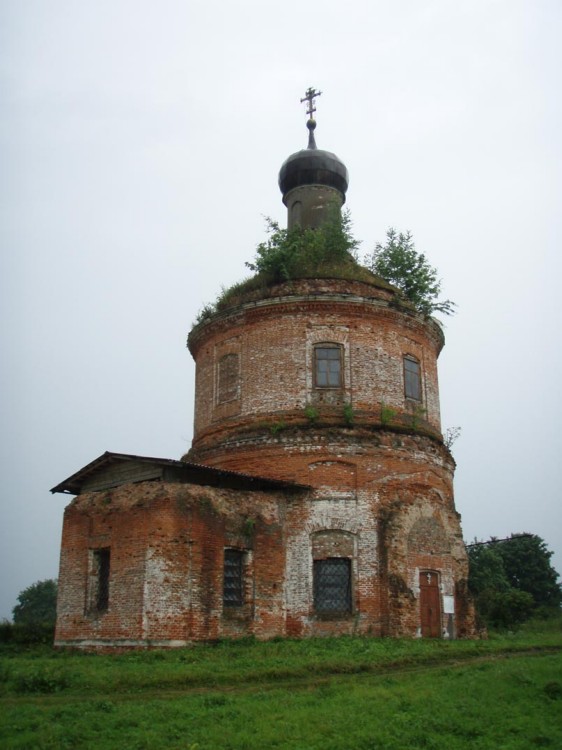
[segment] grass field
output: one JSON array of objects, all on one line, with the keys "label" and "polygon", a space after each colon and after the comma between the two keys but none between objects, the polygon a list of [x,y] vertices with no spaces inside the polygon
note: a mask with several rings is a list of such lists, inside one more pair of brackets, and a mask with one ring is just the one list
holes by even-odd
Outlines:
[{"label": "grass field", "polygon": [[407,750],[411,748],[527,750],[538,746],[562,750],[562,633],[560,622],[485,641],[416,641],[357,638],[320,639],[259,643],[251,641],[227,642],[171,651],[130,652],[112,656],[62,652],[47,648],[19,649],[4,647],[0,652],[0,747],[7,750],[55,748],[141,750],[188,750],[288,748],[299,750]]}]

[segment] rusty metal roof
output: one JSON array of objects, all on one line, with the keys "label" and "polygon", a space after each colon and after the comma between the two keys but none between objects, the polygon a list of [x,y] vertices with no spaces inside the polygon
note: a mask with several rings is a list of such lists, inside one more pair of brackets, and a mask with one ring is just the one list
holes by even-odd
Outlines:
[{"label": "rusty metal roof", "polygon": [[[192,463],[178,460],[117,453],[107,451],[100,456],[51,489],[50,493],[61,493],[75,495],[81,494],[83,486],[99,471],[115,464],[130,462],[141,463],[164,469],[172,469],[177,478],[168,481],[180,481],[194,484],[235,489],[256,490],[275,490],[296,491],[309,490],[311,486],[276,479],[251,475],[229,470],[225,470],[196,463]],[[120,482],[116,481],[114,487],[132,480],[128,479]]]}]

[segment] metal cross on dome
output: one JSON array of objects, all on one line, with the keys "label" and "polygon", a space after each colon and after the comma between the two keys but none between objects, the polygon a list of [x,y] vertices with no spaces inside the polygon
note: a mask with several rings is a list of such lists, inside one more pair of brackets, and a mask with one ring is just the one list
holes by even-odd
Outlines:
[{"label": "metal cross on dome", "polygon": [[309,87],[305,93],[305,97],[300,99],[300,103],[307,102],[307,113],[312,120],[313,118],[313,114],[316,110],[316,107],[314,105],[314,99],[322,94],[322,91],[317,91],[313,88]]}]

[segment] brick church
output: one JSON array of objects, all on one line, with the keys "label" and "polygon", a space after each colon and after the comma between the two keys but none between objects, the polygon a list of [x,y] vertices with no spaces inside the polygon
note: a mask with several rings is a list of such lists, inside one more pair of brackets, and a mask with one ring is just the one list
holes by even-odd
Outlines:
[{"label": "brick church", "polygon": [[[55,645],[86,648],[175,647],[202,640],[253,635],[258,638],[354,635],[454,638],[474,635],[474,616],[467,589],[467,558],[453,496],[454,461],[441,435],[437,361],[445,340],[440,324],[403,303],[396,289],[365,270],[357,279],[330,277],[319,269],[317,275],[255,288],[201,320],[189,333],[188,346],[196,365],[194,438],[191,449],[180,461],[106,452],[51,490],[75,496],[64,512]],[[307,91],[309,146],[291,155],[280,168],[279,184],[288,214],[288,227],[318,228],[335,204],[341,210],[348,186],[347,168],[335,154],[316,148],[313,90]]]}]

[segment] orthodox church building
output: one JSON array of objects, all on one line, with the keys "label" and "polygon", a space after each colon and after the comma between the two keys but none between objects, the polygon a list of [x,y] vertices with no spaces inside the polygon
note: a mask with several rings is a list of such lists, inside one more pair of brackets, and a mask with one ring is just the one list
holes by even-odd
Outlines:
[{"label": "orthodox church building", "polygon": [[[64,512],[55,645],[88,648],[169,647],[225,637],[299,637],[349,634],[440,638],[469,637],[474,634],[474,615],[467,588],[468,563],[453,495],[454,461],[442,438],[436,361],[445,342],[440,324],[404,303],[395,288],[368,272],[355,278],[329,278],[317,275],[253,289],[193,326],[187,343],[196,365],[194,438],[190,452],[180,460],[105,453],[51,490],[75,496]],[[307,91],[309,146],[288,157],[280,169],[279,184],[288,215],[288,227],[318,228],[335,205],[340,210],[346,199],[348,172],[340,158],[315,146],[314,90]]]}]

